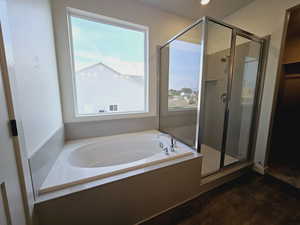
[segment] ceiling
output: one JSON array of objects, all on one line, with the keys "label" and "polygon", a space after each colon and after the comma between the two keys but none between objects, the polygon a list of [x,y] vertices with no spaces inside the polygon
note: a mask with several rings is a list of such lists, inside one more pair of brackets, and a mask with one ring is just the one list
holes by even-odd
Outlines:
[{"label": "ceiling", "polygon": [[213,0],[207,5],[201,5],[199,0],[138,0],[144,3],[163,10],[182,16],[192,19],[197,19],[203,16],[209,16],[221,19],[254,1],[255,0]]}]

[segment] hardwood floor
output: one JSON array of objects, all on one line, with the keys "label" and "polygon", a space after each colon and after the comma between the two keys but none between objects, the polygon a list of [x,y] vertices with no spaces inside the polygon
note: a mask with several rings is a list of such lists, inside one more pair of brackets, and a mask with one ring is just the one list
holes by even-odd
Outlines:
[{"label": "hardwood floor", "polygon": [[201,196],[187,203],[142,224],[144,225],[300,225],[300,196],[299,191],[268,176],[261,176],[254,173],[250,173],[230,183],[224,185]]},{"label": "hardwood floor", "polygon": [[288,163],[273,163],[269,165],[268,174],[278,179],[291,185],[300,190],[300,165],[295,163],[296,164]]}]

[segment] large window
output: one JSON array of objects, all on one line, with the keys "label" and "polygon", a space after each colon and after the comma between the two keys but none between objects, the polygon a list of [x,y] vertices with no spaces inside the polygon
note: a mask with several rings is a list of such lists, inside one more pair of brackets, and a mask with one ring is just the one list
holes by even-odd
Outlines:
[{"label": "large window", "polygon": [[92,17],[79,15],[71,12],[69,14],[70,36],[72,49],[73,70],[75,111],[78,116],[91,115],[97,115],[137,113],[148,112],[148,36],[148,29],[142,26],[104,17]]}]

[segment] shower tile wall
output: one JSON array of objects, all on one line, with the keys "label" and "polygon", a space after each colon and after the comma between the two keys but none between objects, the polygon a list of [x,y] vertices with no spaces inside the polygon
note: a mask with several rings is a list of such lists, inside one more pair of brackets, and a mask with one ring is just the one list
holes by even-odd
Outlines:
[{"label": "shower tile wall", "polygon": [[225,104],[221,103],[221,95],[226,91],[227,81],[227,73],[229,61],[230,50],[228,49],[209,55],[206,55],[206,74],[205,90],[204,111],[205,117],[204,128],[204,138],[203,143],[214,148],[215,150],[221,150],[224,121]]}]

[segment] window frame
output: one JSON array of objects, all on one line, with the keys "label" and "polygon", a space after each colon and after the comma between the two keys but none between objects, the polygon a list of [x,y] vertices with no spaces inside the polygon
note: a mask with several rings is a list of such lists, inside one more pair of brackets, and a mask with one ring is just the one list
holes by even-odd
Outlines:
[{"label": "window frame", "polygon": [[[80,121],[91,120],[107,120],[125,118],[137,118],[141,117],[154,116],[150,109],[150,90],[149,67],[149,27],[137,24],[131,23],[126,21],[88,12],[73,8],[67,7],[67,14],[68,34],[69,48],[71,68],[72,90],[72,98],[73,102],[72,107],[73,115],[75,119]],[[115,26],[120,27],[126,29],[138,31],[144,33],[144,98],[144,111],[135,111],[113,112],[100,113],[88,114],[81,114],[78,112],[77,95],[76,82],[75,61],[73,43],[72,26],[71,21],[71,17],[80,18],[86,20]]]}]

